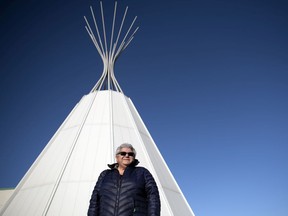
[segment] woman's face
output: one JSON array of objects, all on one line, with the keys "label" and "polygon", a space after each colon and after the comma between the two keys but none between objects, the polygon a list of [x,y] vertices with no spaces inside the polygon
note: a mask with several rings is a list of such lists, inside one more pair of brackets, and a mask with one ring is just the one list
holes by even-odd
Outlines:
[{"label": "woman's face", "polygon": [[119,167],[124,168],[125,168],[131,164],[134,160],[134,155],[133,151],[129,148],[122,148],[118,154],[116,156],[116,160],[119,165]]}]

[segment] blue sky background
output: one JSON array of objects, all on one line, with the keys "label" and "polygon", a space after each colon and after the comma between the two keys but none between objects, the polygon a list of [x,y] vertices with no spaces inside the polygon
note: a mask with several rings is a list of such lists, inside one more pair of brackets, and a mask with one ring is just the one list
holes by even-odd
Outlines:
[{"label": "blue sky background", "polygon": [[[205,0],[201,1],[187,0],[125,0],[120,2],[119,8],[123,13],[125,5],[129,6],[129,21],[137,14],[140,28],[134,40],[117,62],[115,70],[116,77],[126,95],[131,98],[196,215],[198,216],[288,216],[288,210],[288,71],[288,2],[276,0],[243,0],[239,1],[227,0]],[[41,151],[72,109],[84,94],[88,93],[99,78],[103,67],[101,60],[85,29],[83,15],[90,16],[89,5],[99,8],[99,1],[89,0],[70,1],[2,0],[0,4],[0,115],[0,187],[15,187]],[[104,0],[104,9],[109,17],[113,9],[114,0]]]}]

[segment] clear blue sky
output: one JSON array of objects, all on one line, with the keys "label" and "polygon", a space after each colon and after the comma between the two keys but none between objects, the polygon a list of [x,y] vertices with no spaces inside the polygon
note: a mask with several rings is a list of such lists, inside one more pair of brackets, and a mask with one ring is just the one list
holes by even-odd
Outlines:
[{"label": "clear blue sky", "polygon": [[[115,70],[116,77],[126,95],[132,99],[156,143],[192,208],[197,216],[288,216],[288,210],[288,50],[288,1],[269,0],[239,0],[204,1],[184,0],[126,0],[120,2],[120,8],[129,5],[129,20],[137,14],[140,29],[132,43],[118,60]],[[100,76],[103,67],[99,56],[85,30],[83,15],[90,16],[89,5],[93,5],[96,10],[99,5],[97,0],[60,1],[56,0],[42,1],[5,0],[0,2],[0,138],[0,187],[15,187],[36,158],[71,110],[84,94],[89,92]],[[104,9],[110,13],[113,9],[113,0],[104,0]]]}]

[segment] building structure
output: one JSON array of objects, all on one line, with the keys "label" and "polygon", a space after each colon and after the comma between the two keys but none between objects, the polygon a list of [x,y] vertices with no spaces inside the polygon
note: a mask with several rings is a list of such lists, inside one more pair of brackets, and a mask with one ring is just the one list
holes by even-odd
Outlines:
[{"label": "building structure", "polygon": [[[114,65],[119,56],[129,45],[138,29],[134,27],[136,16],[127,30],[122,34],[128,7],[122,16],[121,23],[116,30],[115,22],[117,15],[117,1],[115,5],[110,40],[107,40],[103,6],[100,1],[101,21],[100,25],[91,6],[91,11],[94,28],[85,16],[86,29],[103,61],[104,67],[102,75],[89,94],[85,95],[73,109],[17,186],[10,198],[0,210],[0,215],[25,215],[30,216],[49,215],[74,216],[86,215],[91,194],[100,172],[107,168],[107,164],[115,163],[115,150],[121,143],[131,143],[136,149],[140,165],[149,169],[157,183],[161,199],[161,216],[195,216],[179,187],[136,109],[131,99],[124,94],[114,75]],[[98,27],[102,25],[102,30]]]}]

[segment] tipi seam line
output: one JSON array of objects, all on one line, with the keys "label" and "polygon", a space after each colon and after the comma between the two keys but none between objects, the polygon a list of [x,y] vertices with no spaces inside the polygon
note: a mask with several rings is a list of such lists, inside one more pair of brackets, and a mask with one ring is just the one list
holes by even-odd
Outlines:
[{"label": "tipi seam line", "polygon": [[47,215],[47,214],[52,203],[53,197],[54,197],[64,173],[65,173],[65,169],[70,159],[74,149],[76,145],[81,131],[92,107],[94,101],[95,101],[97,94],[95,94],[89,105],[89,108],[85,114],[85,115],[74,140],[71,146],[67,156],[62,167],[58,176],[56,182],[50,195],[49,199],[43,212],[42,215]]}]

